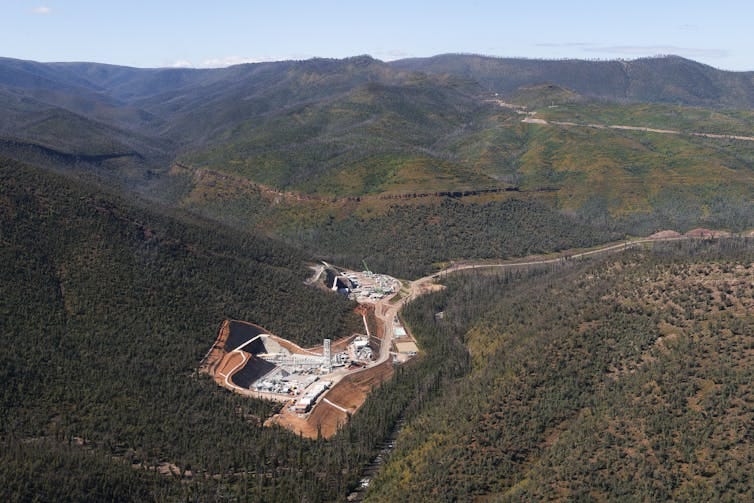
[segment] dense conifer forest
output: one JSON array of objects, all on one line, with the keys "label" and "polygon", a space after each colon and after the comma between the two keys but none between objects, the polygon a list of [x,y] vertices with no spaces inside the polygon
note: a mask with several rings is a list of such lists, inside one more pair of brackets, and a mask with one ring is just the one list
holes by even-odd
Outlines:
[{"label": "dense conifer forest", "polygon": [[589,500],[739,501],[752,499],[751,462],[754,456],[752,373],[754,286],[754,244],[749,240],[727,240],[719,242],[656,244],[653,249],[633,251],[597,262],[572,263],[547,270],[482,276],[478,274],[448,279],[448,290],[414,301],[404,312],[413,330],[425,336],[454,327],[470,354],[469,372],[455,381],[404,426],[393,453],[369,492],[372,501],[462,501],[490,495],[494,501]]},{"label": "dense conifer forest", "polygon": [[341,221],[331,221],[297,235],[294,240],[307,246],[314,253],[323,255],[333,262],[359,268],[364,257],[371,268],[401,277],[413,278],[425,275],[437,270],[438,264],[451,259],[480,258],[509,258],[590,246],[624,236],[613,230],[602,229],[557,212],[539,203],[514,199],[484,203],[467,203],[448,198],[436,204],[415,206],[393,206],[383,215],[366,218],[353,216]]},{"label": "dense conifer forest", "polygon": [[443,277],[444,290],[412,300],[401,313],[421,352],[376,390],[333,438],[310,440],[264,423],[281,405],[230,393],[196,371],[224,319],[246,320],[306,347],[362,330],[355,303],[304,283],[318,259],[410,279],[434,273],[453,260],[512,258],[582,248],[666,229],[684,232],[700,226],[750,235],[754,218],[754,150],[751,73],[721,71],[676,57],[607,62],[522,60],[446,55],[385,63],[366,56],[239,65],[221,69],[140,69],[90,63],[42,63],[0,58],[0,499],[7,501],[343,501],[354,490],[387,442],[396,442],[364,495],[370,501],[658,501],[754,501],[754,393],[754,242],[743,238],[658,243],[612,256],[488,274],[479,270]]},{"label": "dense conifer forest", "polygon": [[376,391],[333,440],[307,440],[281,429],[261,426],[276,405],[233,395],[196,373],[198,362],[213,340],[218,322],[226,317],[252,320],[306,345],[356,328],[360,322],[349,302],[306,286],[301,253],[271,240],[234,232],[177,212],[165,217],[92,186],[7,161],[2,169],[2,274],[0,304],[3,337],[0,472],[5,500],[201,500],[328,501],[345,499],[399,421],[403,424],[387,463],[366,494],[373,500],[465,500],[482,495],[505,501],[559,498],[716,500],[752,498],[751,371],[754,247],[747,239],[661,244],[596,261],[569,261],[528,271],[450,276],[442,292],[418,298],[404,309],[404,318],[424,352]]},{"label": "dense conifer forest", "polygon": [[[251,320],[305,345],[361,330],[361,317],[352,312],[355,305],[339,297],[304,285],[306,272],[298,252],[269,240],[242,235],[182,216],[164,217],[89,186],[47,172],[6,162],[0,171],[0,205],[2,220],[0,319],[2,336],[0,418],[3,499],[51,500],[184,498],[215,499],[225,491],[251,492],[265,499],[286,499],[291,494],[307,492],[316,500],[331,499],[355,482],[360,467],[394,419],[383,407],[396,407],[393,401],[375,398],[376,412],[366,408],[352,426],[360,441],[332,443],[305,441],[286,431],[261,427],[261,422],[277,407],[271,403],[234,396],[195,371],[215,337],[218,325],[225,317]],[[172,477],[154,474],[170,464],[176,473]],[[402,393],[408,401],[415,393]]]}]

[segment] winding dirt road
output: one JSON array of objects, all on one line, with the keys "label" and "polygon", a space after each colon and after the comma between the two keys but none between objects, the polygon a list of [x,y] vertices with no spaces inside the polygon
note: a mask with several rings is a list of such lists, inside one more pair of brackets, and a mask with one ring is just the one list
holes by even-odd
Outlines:
[{"label": "winding dirt road", "polygon": [[526,106],[511,104],[499,99],[490,99],[485,102],[493,103],[502,108],[511,109],[522,115],[527,115],[522,121],[523,123],[543,125],[553,125],[569,127],[581,127],[597,129],[610,129],[649,132],[661,134],[694,136],[715,139],[741,140],[744,141],[754,141],[754,136],[749,136],[700,132],[692,132],[676,130],[652,128],[641,126],[619,125],[610,125],[591,123],[579,123],[568,121],[563,121],[547,120],[536,117],[537,111],[528,111]]},{"label": "winding dirt road", "polygon": [[588,257],[620,252],[646,244],[662,242],[708,239],[714,235],[715,231],[706,231],[710,233],[698,236],[683,235],[667,237],[649,237],[609,244],[595,248],[576,252],[563,251],[557,257],[545,258],[530,258],[514,259],[494,262],[476,261],[465,261],[456,263],[438,272],[411,282],[409,288],[410,294],[398,303],[402,307],[407,301],[431,290],[436,280],[449,274],[465,270],[490,268],[505,269],[513,269],[523,267],[561,263],[566,260],[576,260]]},{"label": "winding dirt road", "polygon": [[741,141],[754,141],[754,137],[750,136],[732,135],[698,132],[686,132],[678,130],[661,129],[639,126],[617,125],[589,124],[584,124],[566,121],[559,121],[539,119],[532,116],[528,116],[521,121],[528,124],[548,125],[554,125],[568,127],[581,127],[597,129],[610,129],[649,132],[661,134],[680,135],[702,137],[714,139],[743,140]]},{"label": "winding dirt road", "polygon": [[[425,294],[445,288],[436,281],[450,274],[467,270],[486,269],[511,269],[561,263],[568,261],[620,252],[651,243],[700,239],[707,239],[713,231],[706,231],[699,236],[689,235],[657,236],[613,243],[590,249],[575,251],[565,251],[553,257],[530,257],[492,262],[486,261],[468,261],[458,262],[438,272],[403,284],[406,288],[398,290],[395,294],[375,302],[371,302],[378,325],[379,334],[371,334],[381,338],[380,352],[375,362],[369,366],[351,373],[326,393],[307,418],[298,417],[294,414],[282,414],[272,421],[313,439],[320,434],[326,439],[336,433],[339,426],[347,421],[349,416],[355,412],[365,400],[371,387],[392,376],[391,347],[394,336],[394,320],[405,304]],[[319,277],[320,271],[315,267],[315,277]],[[370,330],[364,319],[367,332]],[[369,386],[360,383],[363,379]]]}]

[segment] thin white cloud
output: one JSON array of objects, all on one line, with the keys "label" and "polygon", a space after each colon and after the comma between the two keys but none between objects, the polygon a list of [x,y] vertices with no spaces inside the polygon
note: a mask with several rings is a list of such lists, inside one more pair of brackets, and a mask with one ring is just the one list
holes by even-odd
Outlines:
[{"label": "thin white cloud", "polygon": [[227,57],[206,59],[201,62],[196,64],[189,60],[176,60],[166,66],[173,68],[199,68],[203,69],[216,68],[223,68],[235,65],[251,63],[256,63],[278,61],[289,59],[296,59],[298,58],[268,57],[249,57],[229,56]]},{"label": "thin white cloud", "polygon": [[253,63],[272,62],[290,60],[302,60],[311,58],[311,55],[299,55],[277,56],[248,57],[236,56],[228,56],[217,58],[212,58],[206,59],[195,65],[191,60],[177,60],[167,65],[170,67],[177,68],[223,68],[235,65]]},{"label": "thin white cloud", "polygon": [[52,13],[52,9],[48,7],[44,6],[40,6],[36,7],[31,10],[32,14],[39,15],[48,15]]},{"label": "thin white cloud", "polygon": [[591,47],[596,44],[585,42],[565,42],[561,43],[539,43],[535,45],[541,47],[559,47],[566,48],[575,47],[579,48],[586,47]]},{"label": "thin white cloud", "polygon": [[193,67],[193,65],[190,61],[186,60],[178,60],[169,65],[169,67],[174,68],[189,68]]},{"label": "thin white cloud", "polygon": [[373,56],[384,61],[391,61],[395,60],[408,58],[412,56],[410,53],[400,50],[377,50]]},{"label": "thin white cloud", "polygon": [[535,44],[539,47],[570,49],[577,49],[584,52],[597,53],[619,57],[625,56],[630,57],[640,57],[662,55],[667,55],[671,54],[691,58],[698,58],[719,59],[727,57],[729,55],[728,51],[722,49],[681,47],[672,45],[604,45],[586,42],[557,42],[553,43],[541,43]]},{"label": "thin white cloud", "polygon": [[221,68],[241,64],[265,62],[280,60],[280,58],[261,57],[226,56],[226,57],[206,59],[199,66],[203,68]]},{"label": "thin white cloud", "polygon": [[721,49],[695,48],[681,47],[670,45],[651,45],[647,46],[637,45],[625,45],[621,46],[596,46],[584,47],[583,50],[589,52],[596,52],[632,56],[663,55],[671,54],[693,58],[723,58],[728,56],[728,51]]}]

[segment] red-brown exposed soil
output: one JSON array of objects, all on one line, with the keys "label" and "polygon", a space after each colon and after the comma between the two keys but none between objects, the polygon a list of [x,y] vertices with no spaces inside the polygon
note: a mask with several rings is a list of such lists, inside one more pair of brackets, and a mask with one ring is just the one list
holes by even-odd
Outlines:
[{"label": "red-brown exposed soil", "polygon": [[673,230],[665,230],[654,233],[647,238],[649,239],[661,239],[678,238],[683,236],[681,234]]},{"label": "red-brown exposed soil", "polygon": [[[349,416],[359,409],[373,388],[391,378],[394,372],[392,361],[388,361],[367,369],[358,371],[346,376],[324,395],[308,416],[302,417],[284,407],[281,412],[267,421],[266,425],[276,424],[308,438],[316,438],[320,436],[324,438],[331,438],[341,426],[347,423]],[[350,411],[345,413],[341,408]]]},{"label": "red-brown exposed soil", "polygon": [[231,375],[230,372],[243,361],[244,358],[240,352],[233,352],[225,354],[216,367],[216,370],[213,376],[220,384],[224,385],[224,380],[226,376],[230,379]]},{"label": "red-brown exposed soil", "polygon": [[335,435],[339,429],[347,423],[349,419],[349,415],[327,402],[321,401],[307,419],[307,423],[310,429],[314,430],[314,436],[308,438],[317,438],[317,435],[321,435],[322,438],[328,439]]},{"label": "red-brown exposed soil", "polygon": [[328,392],[325,397],[332,402],[339,406],[354,412],[363,404],[367,396],[374,387],[391,378],[394,372],[392,361],[388,360],[376,366],[353,373],[345,377]]},{"label": "red-brown exposed soil", "polygon": [[687,232],[685,235],[686,237],[699,238],[710,238],[729,237],[731,234],[725,231],[711,230],[702,228],[698,228]]},{"label": "red-brown exposed soil", "polygon": [[[315,438],[319,435],[325,438],[333,436],[341,426],[347,422],[350,414],[354,413],[363,404],[372,388],[393,376],[393,367],[390,360],[373,367],[356,371],[344,377],[330,389],[307,416],[300,416],[283,408],[282,412],[266,421],[264,425],[276,424],[309,438]],[[232,383],[231,379],[234,373],[241,369],[244,358],[240,352],[233,351],[228,352],[224,349],[230,333],[230,320],[225,320],[220,327],[217,338],[200,365],[199,371],[210,375],[216,383],[234,392],[248,396],[271,397],[254,391],[242,389]],[[321,354],[323,350],[322,345],[304,349],[292,342],[273,335],[269,336],[282,347],[294,354]],[[344,351],[357,335],[353,335],[332,342],[332,352]],[[363,314],[372,314],[374,310],[370,307],[362,307]],[[382,324],[378,322],[377,333],[383,333]],[[330,401],[337,406],[332,405],[323,399]],[[377,320],[371,319],[373,325]]]},{"label": "red-brown exposed soil", "polygon": [[214,377],[217,367],[225,355],[225,345],[230,332],[229,327],[229,320],[225,320],[221,325],[216,340],[199,366],[199,372],[208,374]]}]

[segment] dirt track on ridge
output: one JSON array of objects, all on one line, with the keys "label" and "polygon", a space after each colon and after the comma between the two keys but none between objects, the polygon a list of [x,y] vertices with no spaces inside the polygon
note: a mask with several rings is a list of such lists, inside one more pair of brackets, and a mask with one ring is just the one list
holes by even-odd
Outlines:
[{"label": "dirt track on ridge", "polygon": [[[422,295],[443,288],[436,280],[449,274],[466,270],[491,268],[508,269],[560,263],[565,261],[620,252],[650,243],[698,239],[711,239],[731,236],[727,232],[696,229],[683,235],[673,231],[663,231],[646,238],[610,244],[577,252],[562,252],[554,257],[533,257],[493,262],[471,261],[458,262],[439,272],[413,281],[409,284],[407,294],[395,302],[391,301],[399,292],[373,304],[375,327],[381,341],[378,359],[372,366],[347,374],[323,395],[311,412],[305,416],[300,416],[284,406],[281,412],[265,421],[265,425],[277,424],[307,438],[331,438],[362,405],[373,388],[392,377],[394,370],[390,351],[393,337],[393,320],[406,303]],[[224,342],[229,335],[228,320],[221,325],[217,339],[201,364],[200,370],[213,376],[216,382],[223,386],[231,377],[228,373],[237,370],[239,362],[237,357],[224,351]],[[275,337],[276,341],[294,353],[321,353],[321,346],[303,349],[289,341]],[[337,340],[332,346],[339,348],[345,347],[354,336]],[[235,387],[229,387],[233,391],[259,397],[260,394]]]},{"label": "dirt track on ridge", "polygon": [[748,141],[754,141],[754,136],[748,136],[699,132],[687,132],[678,130],[660,129],[640,126],[618,125],[588,124],[584,124],[566,121],[558,121],[541,119],[528,116],[521,121],[528,124],[548,125],[553,125],[567,127],[581,127],[597,129],[608,129],[634,131],[649,132],[660,134],[690,136],[702,137],[706,138]]},{"label": "dirt track on ridge", "polygon": [[302,417],[284,408],[280,413],[269,420],[266,424],[277,424],[305,437],[310,438],[329,438],[336,434],[340,427],[347,423],[350,415],[356,412],[366,400],[372,388],[391,378],[394,372],[392,361],[386,361],[378,365],[349,374],[336,384],[327,392],[308,416]]}]

